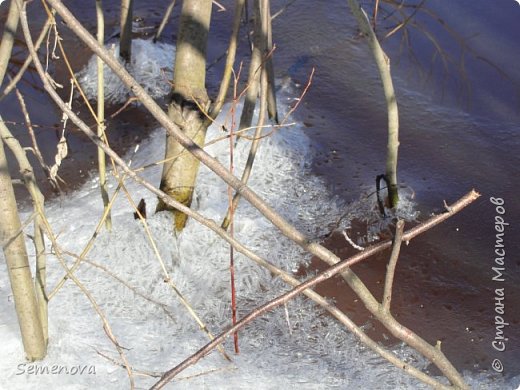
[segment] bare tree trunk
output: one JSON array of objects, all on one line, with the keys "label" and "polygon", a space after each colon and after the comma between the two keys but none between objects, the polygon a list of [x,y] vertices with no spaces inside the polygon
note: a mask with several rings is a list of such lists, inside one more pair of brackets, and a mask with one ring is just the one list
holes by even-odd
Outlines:
[{"label": "bare tree trunk", "polygon": [[4,245],[3,250],[6,261],[23,343],[27,359],[31,361],[42,359],[46,353],[46,344],[43,332],[31,273],[26,250],[24,236],[22,231],[15,198],[8,167],[2,139],[0,137],[0,222],[0,242]]},{"label": "bare tree trunk", "polygon": [[[172,101],[169,107],[168,114],[177,126],[200,147],[204,142],[208,124],[206,120],[207,111],[209,107],[209,100],[205,86],[206,70],[206,52],[212,7],[212,0],[184,0],[181,13],[174,72],[174,83]],[[163,191],[178,201],[188,206],[191,205],[195,181],[199,167],[199,161],[172,137],[168,133],[165,156],[168,161],[164,164],[160,187]],[[187,218],[185,214],[173,209],[175,220],[175,228],[178,232],[184,228]],[[172,209],[160,200],[156,211]]]},{"label": "bare tree trunk", "polygon": [[4,31],[2,36],[2,40],[0,46],[0,85],[2,84],[11,54],[12,49],[16,32],[18,25],[20,12],[18,4],[14,1],[11,1],[7,20],[4,27]]},{"label": "bare tree trunk", "polygon": [[120,56],[126,63],[130,63],[131,59],[132,30],[133,8],[133,0],[121,0],[120,31]]}]

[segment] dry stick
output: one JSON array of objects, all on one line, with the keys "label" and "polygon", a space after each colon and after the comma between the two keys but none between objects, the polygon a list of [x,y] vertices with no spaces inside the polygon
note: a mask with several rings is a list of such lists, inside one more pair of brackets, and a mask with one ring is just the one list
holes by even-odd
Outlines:
[{"label": "dry stick", "polygon": [[395,273],[396,266],[398,259],[403,236],[404,224],[404,220],[399,220],[396,225],[396,231],[393,243],[391,255],[387,268],[387,274],[386,272],[384,291],[382,303],[382,310],[387,313],[390,311],[390,307],[392,295],[393,282]]},{"label": "dry stick", "polygon": [[[48,0],[69,26],[95,53],[102,57],[105,62],[133,92],[150,112],[176,140],[228,184],[236,190],[270,221],[287,237],[315,256],[330,264],[338,263],[339,258],[321,245],[312,241],[279,215],[254,192],[234,176],[230,174],[224,166],[208,154],[183,133],[175,124],[171,122],[167,115],[117,61],[113,59],[108,51],[98,45],[94,38],[80,24],[60,0]],[[464,381],[455,369],[442,353],[436,349],[432,350],[430,345],[420,338],[410,338],[410,331],[394,321],[384,326],[392,327],[393,334],[398,334],[398,338],[407,340],[411,346],[427,356],[433,356],[435,363],[443,373],[459,387],[465,387]],[[341,274],[349,285],[363,301],[366,307],[373,310],[377,310],[377,303],[370,292],[358,277],[348,268]],[[53,99],[70,117],[88,137],[99,145],[99,140],[90,130],[63,102],[51,86],[40,64],[39,72],[44,82],[45,89]],[[149,183],[135,175],[130,174],[131,170],[126,165],[112,150],[104,145],[106,154],[110,150],[115,161],[124,168],[129,175],[159,196],[162,200],[188,215],[187,210],[191,210],[174,201],[163,192],[156,189]]]},{"label": "dry stick", "polygon": [[[206,375],[232,370],[237,368],[234,366],[227,366],[229,367],[217,368],[208,370],[184,377],[176,378],[177,382],[185,380],[188,380]],[[150,377],[159,378],[162,376],[162,372],[158,372],[139,369],[133,368],[133,372],[137,375],[145,376]],[[124,363],[105,354],[95,349],[96,353],[104,358],[117,365],[124,367]]]},{"label": "dry stick", "polygon": [[[233,245],[229,247],[230,251],[229,253],[230,259],[229,267],[230,275],[231,303],[231,309],[232,325],[236,324],[237,318],[236,292],[235,279],[234,252]],[[235,106],[236,100],[234,100],[234,104],[231,110],[232,116],[231,121],[229,143],[229,170],[232,175],[234,172],[234,145],[235,115]],[[228,200],[229,207],[231,211],[229,215],[229,226],[230,236],[234,238],[234,215],[232,207],[233,199],[231,186],[227,186]],[[233,334],[234,347],[235,353],[239,355],[239,344],[238,333]],[[236,78],[235,80],[234,96],[236,94]]]},{"label": "dry stick", "polygon": [[275,20],[278,17],[286,11],[292,4],[296,2],[296,0],[291,0],[293,1],[288,1],[286,5],[284,6],[279,10],[271,17],[271,21]]},{"label": "dry stick", "polygon": [[0,242],[0,249],[4,250],[6,246],[7,246],[13,242],[18,236],[18,235],[22,234],[27,226],[34,220],[37,215],[37,213],[33,211],[33,212],[21,225],[19,229],[14,232],[13,233],[11,237],[7,237],[5,240]]},{"label": "dry stick", "polygon": [[125,368],[128,374],[131,389],[135,389],[132,368],[129,363],[121,346],[117,340],[105,315],[90,292],[69,270],[63,258],[63,254],[61,253],[59,245],[57,243],[50,226],[47,221],[46,226],[47,234],[50,238],[57,257],[61,265],[67,272],[68,276],[78,287],[87,298],[103,323],[103,328],[108,338],[112,342],[119,354],[125,365]]},{"label": "dry stick", "polygon": [[24,97],[16,87],[16,95],[21,109],[25,119],[26,126],[28,130],[31,140],[32,146],[32,150],[52,186],[56,189],[60,189],[57,180],[52,178],[50,174],[50,168],[45,162],[40,150],[34,131],[31,119],[26,106]]},{"label": "dry stick", "polygon": [[[160,264],[164,276],[164,280],[177,296],[182,305],[185,307],[188,312],[195,320],[202,331],[207,335],[210,340],[214,340],[214,336],[195,311],[191,305],[174,283],[171,278],[164,261],[161,256],[146,220],[141,213],[136,205],[126,187],[122,186],[124,192],[129,202],[142,223],[155,255]],[[226,360],[231,361],[231,359],[222,347],[218,350]]]},{"label": "dry stick", "polygon": [[[106,128],[104,121],[105,121],[104,102],[104,65],[102,60],[99,56],[96,58],[97,62],[97,136],[103,139],[106,138],[105,132]],[[108,189],[107,191],[108,185],[106,177],[106,162],[105,155],[102,149],[98,148],[98,162],[99,178],[101,195],[105,211],[108,207],[109,202]],[[97,39],[100,45],[104,45],[104,18],[102,4],[102,0],[96,0]],[[112,228],[111,215],[109,211],[104,224],[109,232]]]},{"label": "dry stick", "polygon": [[[260,88],[261,92],[260,97],[260,110],[257,125],[246,163],[241,179],[242,183],[247,184],[251,173],[254,161],[261,137],[262,130],[265,123],[268,101],[268,76],[265,67],[266,63],[265,61],[261,64],[260,77]],[[226,230],[230,223],[232,216],[236,210],[241,195],[237,192],[234,196],[229,206],[225,217],[222,222],[221,227]],[[264,25],[262,29],[264,31]]]},{"label": "dry stick", "polygon": [[379,0],[375,0],[375,4],[373,12],[372,23],[373,29],[375,32],[377,23],[377,18],[379,6]]},{"label": "dry stick", "polygon": [[[156,305],[163,310],[163,311],[174,323],[176,320],[172,313],[168,310],[167,305],[152,298],[142,293],[135,287],[131,285],[127,282],[115,274],[106,267],[102,265],[87,259],[83,257],[82,262],[83,262],[93,267],[101,270],[133,292],[147,301]],[[77,259],[81,257],[71,252],[65,250],[62,252]]]},{"label": "dry stick", "polygon": [[[138,369],[134,367],[132,367],[132,371],[137,377],[137,375],[150,377],[160,377],[162,373]],[[120,366],[124,368],[125,368],[125,363],[113,358],[108,355],[101,352],[94,348],[93,348],[96,352],[97,354],[116,365]]]},{"label": "dry stick", "polygon": [[427,0],[422,0],[416,7],[413,12],[412,12],[407,16],[406,16],[402,22],[401,22],[384,36],[385,40],[398,31],[406,26],[413,18],[417,13],[418,11],[423,5],[426,1]]},{"label": "dry stick", "polygon": [[246,0],[235,0],[235,11],[231,36],[227,53],[225,66],[218,94],[216,99],[210,110],[209,116],[214,120],[220,112],[225,101],[229,87],[238,44],[238,36],[240,29],[240,23],[245,1]]},{"label": "dry stick", "polygon": [[[366,345],[394,365],[420,380],[436,388],[447,388],[439,382],[396,357],[392,352],[386,350],[364,333],[364,331],[355,324],[346,314],[330,303],[324,298],[311,289],[308,289],[303,292],[306,296],[325,309],[343,324]],[[236,250],[248,257],[259,265],[267,269],[274,275],[279,277],[288,284],[294,287],[299,285],[300,281],[261,257],[238,242],[226,235],[225,231],[221,229],[215,232],[225,240],[235,247]],[[380,251],[387,249],[383,246],[377,250]]]},{"label": "dry stick", "polygon": [[[391,241],[386,241],[367,248],[363,251],[334,265],[303,283],[299,284],[297,287],[282,295],[257,308],[241,319],[238,323],[222,333],[213,341],[202,348],[190,357],[172,369],[166,372],[160,380],[150,389],[160,389],[170,381],[179,373],[205,356],[219,344],[223,342],[231,333],[235,332],[259,316],[287,302],[291,299],[299,294],[332,277],[337,274],[349,269],[353,265],[368,257],[373,255],[378,252],[391,246]],[[422,224],[410,230],[403,235],[403,240],[408,241],[420,234],[436,225],[455,213],[459,211],[477,198],[478,194],[472,191],[451,206],[451,210],[445,213],[434,217]]]},{"label": "dry stick", "polygon": [[174,8],[176,1],[177,0],[172,0],[168,6],[163,17],[156,33],[153,38],[153,43],[156,43],[157,41],[160,37],[164,28],[169,20],[172,12]]},{"label": "dry stick", "polygon": [[[304,97],[307,93],[309,89],[312,84],[313,77],[315,72],[315,68],[312,68],[309,78],[306,85],[303,90],[296,102],[290,109],[286,114],[283,119],[279,125],[269,126],[272,130],[257,138],[265,138],[270,136],[279,129],[289,125],[290,124],[284,124],[287,120],[298,107],[301,103]],[[243,138],[250,139],[248,136],[244,135]]]},{"label": "dry stick", "polygon": [[[248,182],[256,154],[260,140],[272,134],[274,130],[263,136],[261,135],[262,130],[265,126],[266,108],[268,105],[268,97],[266,91],[269,91],[268,79],[264,79],[266,74],[264,67],[266,63],[267,59],[262,63],[261,74],[260,73],[261,82],[260,111],[255,133],[252,139],[252,143],[244,171],[240,180],[245,184]],[[225,230],[227,230],[232,220],[232,216],[236,210],[240,199],[240,195],[237,191],[234,196],[223,220],[221,226]],[[314,70],[313,69],[308,82],[296,105],[290,110],[278,126],[282,127],[289,116],[297,107],[306,93],[311,83]],[[248,129],[243,129],[238,132],[234,132],[233,134],[241,133]],[[244,135],[242,138],[250,139],[250,137]],[[235,101],[238,100],[235,93]],[[237,84],[238,80],[235,80],[235,85]],[[270,54],[267,55],[269,59]],[[243,91],[241,95],[245,92]]]},{"label": "dry stick", "polygon": [[97,238],[114,203],[122,186],[121,181],[120,183],[114,192],[109,202],[108,207],[104,211],[100,220],[99,220],[94,232],[75,262],[65,275],[59,281],[54,289],[48,295],[49,301],[53,298],[63,286],[68,278],[68,273],[74,273],[80,265],[83,258],[89,253],[93,246],[95,241]]},{"label": "dry stick", "polygon": [[388,113],[388,137],[386,167],[386,177],[389,183],[388,190],[388,195],[390,203],[390,208],[394,208],[397,204],[398,200],[397,173],[398,152],[399,140],[399,124],[398,107],[390,71],[390,61],[382,49],[367,16],[365,12],[360,6],[357,0],[347,0],[350,8],[355,17],[362,32],[368,36],[368,43],[377,65],[383,87]]},{"label": "dry stick", "polygon": [[273,60],[272,52],[274,51],[274,48],[272,40],[272,21],[270,9],[270,0],[264,0],[263,5],[262,19],[263,29],[267,35],[265,36],[266,44],[265,53],[271,53],[267,59],[264,65],[267,72],[268,80],[268,94],[267,98],[269,118],[278,124],[279,122],[278,114],[276,97],[275,80]]},{"label": "dry stick", "polygon": [[[32,62],[32,58],[29,53],[24,63],[17,73],[10,82],[5,88],[0,95],[0,102],[15,88],[17,84],[20,80],[31,63]],[[51,18],[49,17],[46,22],[38,38],[35,43],[36,52],[41,45],[51,25]],[[52,10],[53,14],[56,11]]]},{"label": "dry stick", "polygon": [[[255,133],[248,156],[244,170],[242,174],[241,180],[245,185],[248,182],[252,169],[257,150],[259,145],[259,141],[262,139],[261,134],[265,122],[266,114],[266,95],[262,92],[259,116]],[[225,216],[221,224],[222,229],[227,230],[238,205],[240,198],[239,192],[235,193]],[[262,75],[266,73],[263,70]]]}]

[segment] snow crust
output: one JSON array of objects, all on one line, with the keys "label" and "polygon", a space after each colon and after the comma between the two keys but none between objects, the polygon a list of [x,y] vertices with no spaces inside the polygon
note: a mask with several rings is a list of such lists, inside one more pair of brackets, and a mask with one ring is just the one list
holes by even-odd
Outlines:
[{"label": "snow crust", "polygon": [[[132,41],[132,58],[130,63],[125,67],[132,75],[144,88],[152,97],[157,98],[164,96],[170,91],[171,87],[170,83],[173,78],[173,70],[175,51],[175,46],[158,42],[152,45],[151,41],[140,39],[136,39]],[[104,64],[104,85],[105,98],[107,103],[123,103],[132,95],[124,85],[120,79],[116,76],[106,64]],[[97,56],[92,56],[86,66],[77,75],[78,80],[84,92],[89,100],[97,99]],[[121,64],[123,63],[119,56],[119,42],[106,44],[106,47]]]},{"label": "snow crust", "polygon": [[[184,372],[166,388],[193,389],[274,389],[287,388],[310,389],[418,389],[427,388],[384,361],[362,345],[340,325],[307,300],[301,297],[255,321],[239,334],[241,353],[233,356],[230,339],[224,345],[234,361],[230,364],[215,352]],[[132,218],[133,209],[121,193],[113,208],[113,232],[102,232],[87,259],[102,265],[146,296],[162,304],[171,315],[171,319],[159,306],[144,299],[104,272],[84,263],[76,275],[94,297],[106,316],[131,365],[138,370],[160,372],[175,366],[209,341],[168,285],[141,222]],[[28,374],[31,366],[25,360],[5,267],[0,274],[0,346],[0,389],[116,389],[129,388],[126,371],[100,355],[98,351],[117,360],[119,356],[103,331],[103,324],[82,292],[70,280],[49,304],[50,343],[47,357],[32,368],[86,366],[95,368],[95,374]],[[319,237],[329,229],[330,222],[347,213],[341,223],[344,228],[365,209],[374,209],[375,197],[363,197],[355,205],[347,206],[330,196],[323,182],[308,171],[313,157],[312,147],[301,125],[297,124],[264,139],[259,149],[249,185],[283,215],[312,237]],[[173,281],[212,332],[216,335],[230,325],[229,247],[210,231],[191,220],[177,237],[172,234],[170,217],[163,213],[153,214],[156,202],[155,197],[128,179],[125,183],[135,203],[144,198],[148,206],[150,230]],[[97,176],[65,200],[49,202],[47,214],[64,250],[78,254],[90,238],[102,213]],[[311,259],[301,249],[279,234],[261,215],[245,202],[240,202],[234,228],[236,238],[285,270],[294,271]],[[288,289],[285,284],[240,254],[235,253],[235,261],[239,317]],[[227,186],[202,165],[197,183],[193,206],[205,216],[220,223],[225,213],[228,199]],[[136,150],[125,157],[136,168],[162,159],[164,151],[164,130],[158,129]],[[502,382],[493,384],[489,378],[466,375],[468,382],[476,389],[504,389],[513,387]],[[224,164],[229,163],[229,141],[224,139],[205,149]],[[64,273],[56,258],[48,254],[48,285],[54,287]],[[403,359],[425,370],[427,363],[408,348],[399,345],[394,351]],[[238,142],[234,155],[237,175],[247,159],[249,141],[243,139]],[[280,109],[287,110],[295,93],[290,86],[281,91]],[[140,174],[157,186],[160,179],[160,167],[153,167]],[[136,389],[148,388],[156,379],[136,374]],[[171,47],[164,45],[154,49],[152,43],[136,41],[135,45],[145,50],[173,51]],[[215,125],[208,130],[208,141],[227,134]],[[95,79],[95,70],[90,62],[82,78]],[[106,92],[116,100],[123,94],[115,90]],[[117,181],[111,178],[111,189],[115,189]],[[66,256],[70,266],[75,259]],[[117,82],[108,84],[117,89]],[[414,211],[406,209],[412,218]]]}]

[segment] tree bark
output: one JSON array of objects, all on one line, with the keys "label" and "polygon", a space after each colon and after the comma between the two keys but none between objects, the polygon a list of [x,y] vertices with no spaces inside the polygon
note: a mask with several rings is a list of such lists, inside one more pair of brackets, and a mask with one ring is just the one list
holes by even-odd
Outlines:
[{"label": "tree bark", "polygon": [[0,46],[0,86],[3,82],[3,81],[11,55],[11,53],[17,28],[18,27],[20,11],[18,5],[15,1],[11,1],[7,20],[4,27],[4,31],[2,36],[2,40]]},{"label": "tree bark", "polygon": [[25,352],[28,360],[32,361],[42,359],[46,353],[46,346],[30,268],[20,221],[10,175],[9,174],[3,141],[0,137],[0,222],[0,241],[4,245],[3,250],[6,262],[16,310]]},{"label": "tree bark", "polygon": [[[206,53],[212,6],[212,0],[184,0],[182,7],[175,62],[172,100],[169,106],[168,113],[171,120],[188,136],[198,145],[202,146],[204,142],[208,125],[206,119],[209,101],[205,85],[206,71]],[[200,162],[169,134],[167,134],[166,141],[165,163],[163,169],[160,188],[166,193],[187,206],[191,205],[195,182]],[[187,217],[183,212],[173,209],[175,230],[179,231],[183,229],[186,223]],[[160,200],[156,211],[172,209]]]},{"label": "tree bark", "polygon": [[397,166],[398,158],[399,136],[399,121],[398,108],[390,70],[390,60],[383,51],[367,16],[356,0],[347,0],[352,12],[356,18],[361,31],[368,37],[369,46],[374,56],[382,82],[388,113],[388,140],[387,149],[386,172],[385,176],[388,183],[388,195],[390,208],[396,207],[398,202]]},{"label": "tree bark", "polygon": [[133,0],[122,0],[121,3],[120,28],[120,57],[127,63],[131,63],[131,54],[132,34],[133,4]]}]

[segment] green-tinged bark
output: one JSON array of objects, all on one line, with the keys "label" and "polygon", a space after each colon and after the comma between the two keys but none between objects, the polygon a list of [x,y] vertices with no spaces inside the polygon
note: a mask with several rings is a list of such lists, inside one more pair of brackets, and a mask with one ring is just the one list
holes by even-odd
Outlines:
[{"label": "green-tinged bark", "polygon": [[16,310],[25,352],[28,360],[32,361],[42,359],[46,353],[46,344],[41,322],[39,311],[23,235],[10,175],[8,171],[8,167],[2,139],[0,139],[0,222],[0,242],[4,245],[3,250],[6,262]]},{"label": "green-tinged bark", "polygon": [[389,206],[394,209],[398,202],[397,169],[399,141],[398,137],[399,125],[399,119],[397,102],[391,76],[390,67],[390,61],[382,49],[369,21],[367,16],[356,0],[348,0],[349,5],[356,19],[361,30],[368,38],[368,42],[374,56],[380,75],[383,87],[388,113],[388,141],[387,148],[386,177],[388,184]]},{"label": "green-tinged bark", "polygon": [[[209,100],[206,89],[206,52],[212,7],[212,0],[185,0],[182,7],[175,60],[172,101],[169,106],[168,114],[177,126],[199,146],[203,145],[205,138],[208,124],[206,120],[206,115],[209,105]],[[199,167],[199,161],[172,137],[167,134],[165,157],[168,161],[164,164],[160,188],[175,199],[187,206],[191,205],[196,177]],[[187,216],[177,210],[173,210],[175,228],[178,232],[183,229],[187,220]],[[157,207],[157,211],[172,209],[160,200]]]},{"label": "green-tinged bark", "polygon": [[[106,130],[104,107],[105,103],[104,96],[104,67],[102,59],[97,56],[97,93],[98,97],[97,102],[97,135],[106,142],[105,128]],[[101,194],[105,212],[108,213],[105,224],[106,228],[110,231],[112,227],[112,223],[110,210],[108,210],[109,201],[107,180],[106,179],[106,161],[105,154],[102,149],[98,148],[98,164],[99,178]],[[101,0],[96,0],[97,37],[98,42],[100,45],[104,45],[104,16]]]}]

